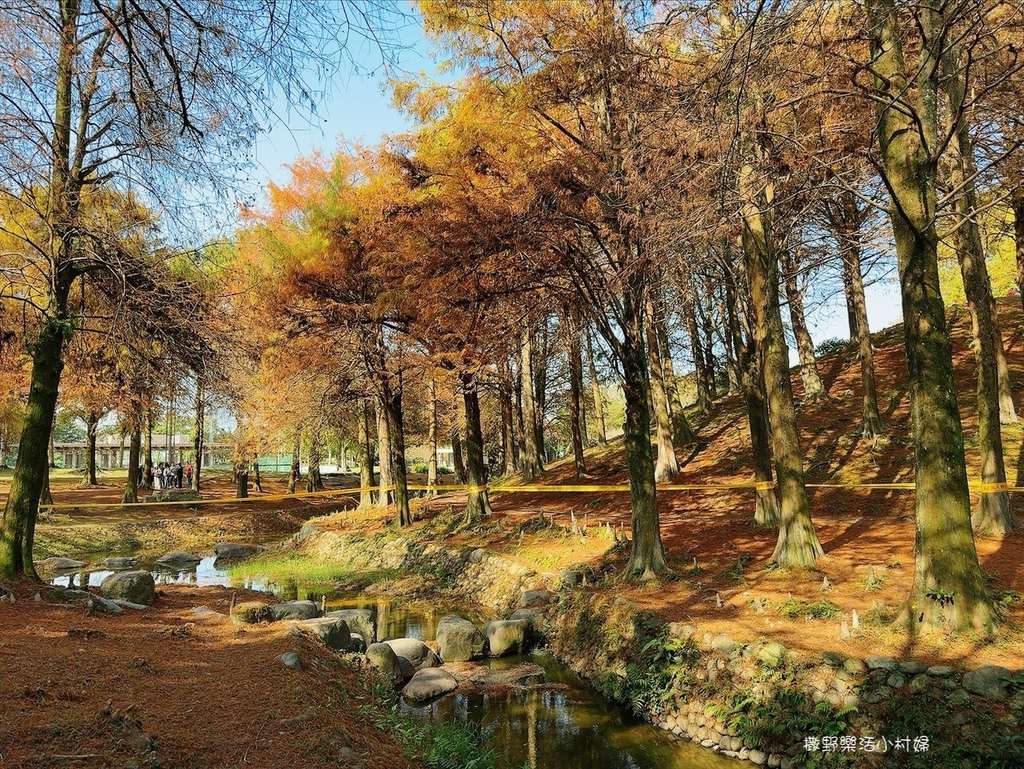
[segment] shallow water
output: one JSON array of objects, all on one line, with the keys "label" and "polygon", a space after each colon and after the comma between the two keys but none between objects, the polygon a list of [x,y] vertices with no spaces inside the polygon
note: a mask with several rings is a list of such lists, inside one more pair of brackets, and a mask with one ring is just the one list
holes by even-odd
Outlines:
[{"label": "shallow water", "polygon": [[[258,591],[270,590],[271,586],[259,578],[247,577],[240,581],[231,579],[224,569],[215,567],[215,556],[209,555],[191,568],[176,568],[159,564],[153,560],[140,558],[133,570],[146,570],[153,574],[156,584],[189,584],[199,586],[231,586],[247,588]],[[93,566],[87,566],[80,570],[60,573],[50,578],[50,584],[66,587],[99,586],[103,579],[116,571]]]},{"label": "shallow water", "polygon": [[[422,706],[403,702],[402,709],[416,717],[437,722],[454,719],[478,723],[500,769],[673,769],[735,769],[743,764],[702,748],[687,740],[680,741],[605,701],[595,690],[547,653],[536,653],[524,656],[485,660],[483,664],[493,667],[512,666],[527,659],[543,667],[548,682],[566,684],[565,690],[511,690],[501,695],[452,693]],[[326,609],[369,608],[374,612],[378,639],[407,637],[433,641],[438,621],[445,613],[421,604],[393,601],[383,597],[359,595],[328,600]],[[172,583],[245,587],[255,590],[271,590],[284,600],[312,597],[302,584],[269,585],[255,577],[233,580],[207,556],[193,569],[171,569],[141,558],[136,568],[150,570],[158,584]],[[51,583],[65,586],[98,585],[113,570],[84,570],[54,577]],[[478,624],[490,617],[465,615]]]}]

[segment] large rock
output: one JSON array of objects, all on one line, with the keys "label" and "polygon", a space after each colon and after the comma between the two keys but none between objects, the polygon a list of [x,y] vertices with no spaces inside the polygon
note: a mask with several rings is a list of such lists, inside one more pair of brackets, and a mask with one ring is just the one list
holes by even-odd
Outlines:
[{"label": "large rock", "polygon": [[188,567],[196,564],[200,562],[201,558],[193,553],[184,551],[173,551],[157,558],[156,563],[174,567]]},{"label": "large rock", "polygon": [[222,541],[215,544],[214,549],[214,554],[217,559],[229,560],[245,558],[253,555],[260,551],[261,547],[251,544],[245,544]]},{"label": "large rock", "polygon": [[366,648],[366,655],[371,665],[380,670],[394,683],[401,682],[404,678],[400,659],[391,646],[385,643],[373,643]]},{"label": "large rock", "polygon": [[531,640],[536,641],[544,635],[544,615],[535,609],[520,608],[513,612],[510,616],[510,620],[525,620],[527,623]]},{"label": "large rock", "polygon": [[436,634],[440,655],[445,662],[462,661],[482,657],[484,652],[485,638],[479,629],[472,622],[457,616],[449,615],[441,618],[437,626]]},{"label": "large rock", "polygon": [[559,579],[560,586],[564,588],[574,588],[580,586],[583,582],[584,576],[581,571],[573,569],[565,569],[560,572]]},{"label": "large rock", "polygon": [[408,699],[415,701],[422,701],[430,699],[454,690],[458,685],[457,681],[450,673],[438,668],[426,668],[418,671],[406,685],[401,693]]},{"label": "large rock", "polygon": [[538,608],[547,606],[551,601],[551,593],[547,590],[529,590],[523,592],[519,604],[520,608]]},{"label": "large rock", "polygon": [[67,570],[75,570],[83,568],[86,564],[83,562],[67,558],[57,557],[51,557],[35,563],[38,569],[50,571]]},{"label": "large rock", "polygon": [[152,574],[147,571],[130,571],[112,574],[105,578],[100,585],[100,592],[103,597],[110,599],[121,599],[136,604],[148,606],[152,605],[155,599],[155,584]]},{"label": "large rock", "polygon": [[343,609],[326,612],[325,616],[336,617],[343,619],[348,623],[351,632],[361,635],[368,645],[377,642],[373,611],[369,609]]},{"label": "large rock", "polygon": [[304,620],[318,618],[320,614],[319,608],[315,602],[310,600],[284,602],[271,606],[271,613],[274,621],[289,620]]},{"label": "large rock", "polygon": [[963,687],[968,691],[994,701],[1003,701],[1009,696],[1006,681],[1012,677],[1011,671],[1001,666],[989,665],[984,665],[975,670],[967,673],[963,677]]},{"label": "large rock", "polygon": [[138,563],[138,559],[135,557],[106,557],[101,563],[101,567],[108,569],[133,569]]},{"label": "large rock", "polygon": [[420,640],[411,638],[390,639],[384,642],[400,657],[405,658],[412,666],[414,670],[430,667],[436,667],[440,665],[440,661],[435,653]]},{"label": "large rock", "polygon": [[199,501],[202,499],[199,493],[191,489],[163,489],[156,490],[151,494],[144,497],[143,502],[176,502]]},{"label": "large rock", "polygon": [[269,622],[273,620],[273,612],[271,606],[261,601],[245,601],[231,607],[230,612],[231,619],[238,623],[247,624],[255,624],[261,622]]},{"label": "large rock", "polygon": [[297,622],[294,627],[296,632],[313,637],[328,648],[337,650],[346,651],[351,648],[351,637],[349,627],[344,620],[331,617],[322,617],[318,618],[308,619]]},{"label": "large rock", "polygon": [[90,594],[90,596],[86,601],[87,608],[97,612],[118,614],[123,612],[123,608],[113,600],[109,600],[99,595]]},{"label": "large rock", "polygon": [[529,623],[524,619],[517,619],[513,620],[499,620],[486,623],[483,630],[488,642],[489,654],[496,657],[508,654],[521,654],[525,651],[530,639],[529,634]]}]

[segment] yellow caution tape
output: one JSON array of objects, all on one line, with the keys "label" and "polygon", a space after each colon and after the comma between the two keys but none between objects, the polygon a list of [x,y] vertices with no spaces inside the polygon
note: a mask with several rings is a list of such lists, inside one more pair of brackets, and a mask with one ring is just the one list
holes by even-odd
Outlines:
[{"label": "yellow caution tape", "polygon": [[976,489],[981,493],[997,493],[1009,491],[1011,489],[1006,482],[986,483],[982,482]]},{"label": "yellow caution tape", "polygon": [[[380,492],[380,486],[369,486],[293,494],[263,495],[244,498],[230,497],[183,501],[125,503],[115,502],[87,503],[70,503],[39,505],[40,509],[53,510],[123,507],[235,504],[247,501],[273,501],[328,496],[337,496],[368,492]],[[465,484],[438,484],[434,485],[408,484],[407,491],[428,491],[443,493],[465,491],[471,493],[491,492],[496,493],[623,493],[631,491],[629,484],[543,485],[480,486]],[[766,490],[776,487],[774,480],[735,483],[670,484],[656,486],[656,491],[665,492],[729,490]],[[806,488],[819,489],[915,490],[915,482],[866,483],[853,482],[839,483],[805,483]],[[1011,486],[1006,483],[970,483],[971,490],[983,493],[1024,492],[1024,487]],[[396,488],[393,484],[384,489],[388,493]]]},{"label": "yellow caution tape", "polygon": [[[230,504],[251,501],[276,501],[291,499],[327,496],[335,496],[372,491],[377,492],[381,490],[379,486],[353,488],[333,489],[316,492],[308,492],[292,494],[266,495],[239,498],[235,497],[212,498],[196,500],[157,502],[148,502],[126,503],[117,502],[83,503],[40,504],[39,509],[57,510],[66,509],[80,509],[122,507],[163,506],[189,506],[219,504]],[[394,491],[394,485],[385,487],[385,491]]]}]

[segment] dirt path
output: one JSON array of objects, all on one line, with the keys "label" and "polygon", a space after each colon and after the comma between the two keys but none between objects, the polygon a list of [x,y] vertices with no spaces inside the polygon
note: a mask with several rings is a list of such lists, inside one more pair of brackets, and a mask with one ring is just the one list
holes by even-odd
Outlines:
[{"label": "dirt path", "polygon": [[[308,642],[286,635],[280,625],[238,627],[225,617],[233,591],[245,600],[247,591],[163,585],[153,608],[119,615],[87,614],[78,606],[57,605],[48,589],[35,601],[36,586],[23,585],[16,589],[16,603],[0,602],[0,762],[2,768],[162,767],[166,769],[198,769],[362,766],[366,769],[398,769],[409,766],[393,737],[373,727],[367,691],[356,670],[340,658]],[[301,653],[302,670],[287,669],[276,657],[292,649]],[[192,609],[203,605],[221,614],[195,615]]]}]

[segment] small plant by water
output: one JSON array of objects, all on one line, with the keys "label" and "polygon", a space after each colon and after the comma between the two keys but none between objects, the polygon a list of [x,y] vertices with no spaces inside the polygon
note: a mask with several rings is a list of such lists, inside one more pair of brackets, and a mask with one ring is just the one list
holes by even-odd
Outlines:
[{"label": "small plant by water", "polygon": [[388,679],[378,671],[371,669],[366,674],[368,691],[364,700],[357,706],[363,714],[367,715],[377,729],[391,732],[398,736],[407,754],[421,758],[431,769],[496,769],[494,752],[486,746],[486,731],[478,722],[446,721],[441,723],[421,722],[400,709],[398,695]]}]

